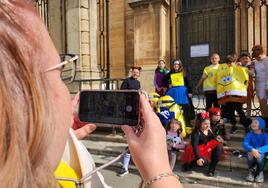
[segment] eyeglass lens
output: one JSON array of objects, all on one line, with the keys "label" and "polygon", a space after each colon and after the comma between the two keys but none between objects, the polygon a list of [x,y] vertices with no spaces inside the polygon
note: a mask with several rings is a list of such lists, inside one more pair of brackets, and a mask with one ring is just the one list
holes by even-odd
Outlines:
[{"label": "eyeglass lens", "polygon": [[70,61],[62,67],[61,75],[61,79],[66,83],[68,84],[69,83],[73,82],[74,78],[75,80],[76,72],[76,60],[70,60],[75,56],[71,55],[67,55],[66,54],[59,56],[61,57],[61,61]]}]

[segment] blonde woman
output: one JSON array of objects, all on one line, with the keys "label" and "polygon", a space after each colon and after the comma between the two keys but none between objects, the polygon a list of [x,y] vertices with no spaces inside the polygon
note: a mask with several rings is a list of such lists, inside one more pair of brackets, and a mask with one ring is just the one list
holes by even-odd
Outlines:
[{"label": "blonde woman", "polygon": [[[1,128],[0,137],[0,177],[1,187],[28,188],[46,188],[61,187],[53,175],[63,156],[66,166],[73,176],[81,176],[86,168],[82,162],[81,152],[85,152],[84,148],[71,131],[72,106],[68,90],[60,78],[61,68],[60,59],[45,27],[36,13],[31,0],[1,0],[0,5],[0,99],[0,124]],[[144,121],[144,131],[139,137],[128,127],[124,128],[128,140],[130,151],[146,185],[152,188],[159,187],[181,187],[180,183],[171,172],[168,161],[165,140],[165,131],[144,97],[140,97]],[[107,187],[99,173],[82,184],[86,187]],[[88,168],[94,167],[93,161],[90,159]]]}]

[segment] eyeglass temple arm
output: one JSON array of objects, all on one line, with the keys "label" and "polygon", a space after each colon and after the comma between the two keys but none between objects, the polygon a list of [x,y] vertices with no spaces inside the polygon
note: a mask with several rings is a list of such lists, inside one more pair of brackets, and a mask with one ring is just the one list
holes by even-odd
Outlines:
[{"label": "eyeglass temple arm", "polygon": [[47,72],[53,70],[62,66],[63,65],[68,64],[66,63],[71,62],[77,60],[79,58],[76,54],[75,56],[68,60],[66,60],[49,68],[44,71]]},{"label": "eyeglass temple arm", "polygon": [[78,59],[79,57],[76,55],[69,60],[70,61],[74,61]]},{"label": "eyeglass temple arm", "polygon": [[56,180],[61,181],[70,181],[75,183],[77,187],[78,186],[79,186],[85,182],[87,178],[91,177],[93,174],[106,167],[116,162],[122,158],[125,154],[129,152],[128,148],[126,148],[126,150],[118,156],[112,160],[97,168],[96,168],[90,172],[88,173],[78,181],[75,179],[71,178],[57,177]]},{"label": "eyeglass temple arm", "polygon": [[80,182],[85,182],[87,178],[91,177],[92,175],[102,169],[107,167],[108,166],[109,166],[114,163],[121,159],[125,154],[129,152],[128,148],[126,148],[126,150],[122,153],[112,160],[108,162],[97,168],[96,168],[90,172],[85,175],[85,176],[81,178]]}]

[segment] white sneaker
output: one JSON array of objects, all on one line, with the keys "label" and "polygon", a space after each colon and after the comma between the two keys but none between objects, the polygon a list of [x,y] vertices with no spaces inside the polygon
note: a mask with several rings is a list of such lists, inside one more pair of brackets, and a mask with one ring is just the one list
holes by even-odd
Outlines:
[{"label": "white sneaker", "polygon": [[122,167],[118,172],[117,175],[121,177],[122,177],[127,174],[128,174],[128,170],[124,170],[126,169]]},{"label": "white sneaker", "polygon": [[246,180],[250,182],[254,182],[254,176],[251,170],[249,170],[249,173],[247,177],[246,176]]},{"label": "white sneaker", "polygon": [[264,178],[263,171],[262,171],[256,176],[255,181],[255,182],[259,183],[263,183],[264,182]]}]

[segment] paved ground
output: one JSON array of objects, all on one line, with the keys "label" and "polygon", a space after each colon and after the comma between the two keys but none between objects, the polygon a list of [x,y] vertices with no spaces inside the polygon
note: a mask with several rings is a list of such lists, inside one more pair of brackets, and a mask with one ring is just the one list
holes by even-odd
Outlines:
[{"label": "paved ground", "polygon": [[[139,186],[140,180],[141,182],[140,176],[134,173],[130,173],[123,177],[120,177],[116,176],[115,170],[111,169],[105,169],[101,171],[105,179],[106,183],[114,188],[138,188]],[[195,184],[193,181],[193,184],[186,183],[184,184],[184,188],[221,188],[219,187],[205,185],[201,185]]]},{"label": "paved ground", "polygon": [[[180,176],[181,181],[185,188],[243,188],[241,187],[250,188],[268,188],[268,173],[265,173],[265,183],[263,184],[250,183],[245,181],[245,178],[248,172],[247,169],[247,163],[245,158],[239,158],[234,156],[230,157],[230,152],[238,150],[242,153],[246,152],[241,148],[242,140],[244,136],[244,130],[242,125],[238,125],[239,129],[238,133],[231,136],[232,141],[229,141],[225,149],[227,151],[226,160],[219,163],[215,177],[211,178],[204,175],[207,170],[203,168],[199,169],[198,168],[193,171],[186,172],[182,172],[179,161],[174,170],[175,173]],[[114,135],[108,132],[102,132],[102,128],[99,132],[96,132],[89,137],[82,141],[92,155],[97,166],[102,165],[113,159],[121,153],[126,147],[125,139],[118,130],[118,134]],[[121,166],[120,163],[115,163],[108,168],[102,171],[106,181],[108,184],[115,188],[139,188],[140,178],[137,170],[133,164],[129,166],[131,173],[126,176],[122,177],[117,177],[115,171]],[[230,126],[229,124],[225,124],[229,132]]]}]

